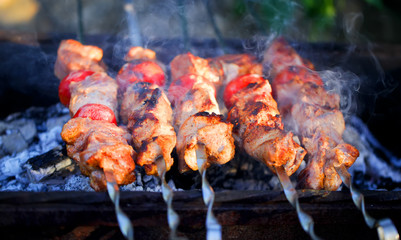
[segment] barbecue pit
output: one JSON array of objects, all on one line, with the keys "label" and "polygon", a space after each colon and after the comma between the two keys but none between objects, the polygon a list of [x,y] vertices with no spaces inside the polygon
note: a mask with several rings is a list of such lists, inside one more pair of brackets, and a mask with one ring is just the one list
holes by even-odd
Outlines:
[{"label": "barbecue pit", "polygon": [[[0,208],[3,216],[0,220],[1,231],[4,236],[21,238],[27,236],[41,238],[78,236],[92,238],[104,235],[106,239],[121,238],[115,217],[114,208],[106,194],[92,192],[85,177],[81,176],[72,163],[60,155],[57,163],[50,163],[45,169],[50,172],[55,168],[57,173],[43,179],[34,179],[35,165],[43,167],[41,160],[35,157],[52,150],[62,155],[63,145],[58,136],[62,125],[68,118],[68,111],[57,103],[57,81],[53,75],[55,56],[59,42],[63,39],[77,37],[72,35],[46,36],[39,41],[37,46],[26,46],[7,41],[1,42],[1,56],[12,56],[0,69],[1,76],[15,82],[7,85],[8,89],[17,93],[19,108],[9,108],[3,112],[5,129],[2,135],[22,142],[16,146],[5,146],[2,138],[3,157],[0,164],[8,166],[2,170],[0,201]],[[266,167],[237,153],[236,159],[225,166],[212,168],[208,174],[217,178],[212,184],[216,192],[214,211],[223,228],[223,235],[226,239],[249,237],[256,239],[284,238],[303,239],[307,237],[300,226],[295,212],[282,193],[276,177],[272,176]],[[398,158],[375,138],[384,139],[378,132],[381,128],[370,125],[370,131],[364,122],[369,111],[364,108],[351,110],[347,120],[346,141],[357,141],[357,147],[367,148],[361,155],[367,165],[360,162],[353,167],[354,183],[365,192],[368,212],[377,218],[390,217],[398,228],[401,224],[400,214],[400,166]],[[376,239],[375,231],[366,227],[361,215],[352,202],[348,190],[344,189],[336,192],[318,191],[300,191],[301,203],[304,209],[315,218],[317,235],[330,239],[345,238],[359,238]],[[167,238],[166,206],[161,197],[158,179],[146,175],[139,169],[137,182],[123,188],[121,205],[134,224],[137,238],[144,239]],[[318,69],[327,67],[342,74],[351,71],[358,79],[376,78],[376,65],[371,61],[370,49],[358,49],[350,56],[348,45],[322,44],[311,44],[299,42],[291,43],[305,57],[318,64]],[[204,223],[206,209],[203,204],[199,190],[200,180],[195,174],[180,175],[174,170],[169,174],[170,184],[176,190],[173,203],[175,209],[181,217],[180,233],[191,239],[204,239],[205,234]],[[129,44],[126,39],[108,35],[86,36],[87,43],[99,46],[105,50],[105,61],[112,71],[117,71],[123,62],[120,54],[124,52]],[[148,42],[148,47],[156,51],[161,61],[166,64],[176,55],[185,51],[185,43],[179,39],[162,39]],[[389,78],[399,79],[399,66],[393,64],[400,58],[390,53],[401,49],[397,46],[380,46],[374,49],[383,67],[385,84]],[[222,52],[218,41],[207,39],[190,41],[191,51],[203,57],[211,57]],[[255,53],[267,39],[248,40],[227,39],[228,50],[234,53],[247,52]],[[369,100],[370,94],[360,90],[355,98]],[[44,84],[37,84],[41,79],[52,79]],[[6,96],[6,101],[14,101],[16,96]],[[27,65],[20,62],[21,57],[29,60]],[[22,145],[26,145],[26,149],[15,149]],[[361,89],[373,87],[362,84]],[[341,70],[332,68],[341,66]],[[384,98],[384,103],[391,98]],[[31,103],[38,106],[31,108]],[[41,157],[55,157],[51,155]],[[394,86],[395,92],[399,89]]]}]

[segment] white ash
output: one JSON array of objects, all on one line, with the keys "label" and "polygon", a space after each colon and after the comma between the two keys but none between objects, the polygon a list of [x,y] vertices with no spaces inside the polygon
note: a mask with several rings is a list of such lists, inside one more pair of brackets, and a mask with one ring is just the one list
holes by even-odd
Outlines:
[{"label": "white ash", "polygon": [[[16,113],[10,115],[0,122],[0,131],[1,137],[0,148],[5,155],[0,159],[0,191],[41,191],[46,190],[46,186],[30,183],[27,179],[23,165],[31,158],[44,153],[55,147],[62,145],[62,141],[60,135],[63,124],[67,121],[68,110],[60,104],[57,104],[47,108],[41,107],[33,107],[28,109],[24,112]],[[16,139],[20,141],[14,143],[20,147],[27,145],[23,148],[14,148],[10,153],[10,147]],[[61,117],[62,120],[52,124],[46,124],[48,119],[58,119]],[[13,134],[18,134],[21,138],[9,138]]]},{"label": "white ash", "polygon": [[[59,104],[46,108],[30,108],[24,112],[12,114],[0,122],[0,155],[0,183],[0,191],[84,191],[89,192],[93,191],[89,184],[89,178],[81,174],[79,170],[63,175],[55,175],[38,183],[30,182],[27,176],[26,170],[23,166],[29,159],[42,154],[56,147],[61,147],[63,143],[60,135],[62,127],[70,118],[68,109]],[[344,140],[358,148],[360,152],[360,156],[350,170],[359,189],[371,189],[386,188],[396,190],[400,189],[401,176],[400,172],[401,160],[396,158],[378,143],[360,119],[351,116],[344,135]],[[250,158],[239,152],[233,160],[222,166],[212,166],[207,171],[207,177],[211,185],[216,191],[225,190],[281,190],[281,186],[277,177],[263,164]],[[146,175],[143,168],[137,167],[135,171],[137,178],[135,182],[121,187],[121,191],[138,191],[161,192],[161,181],[158,177]],[[10,153],[4,150],[4,140],[13,133],[18,133],[27,144],[26,148]],[[188,189],[200,189],[201,179],[199,172],[192,172],[184,181],[189,181],[192,185]],[[166,178],[170,187],[175,191],[183,191],[182,182],[177,179],[177,175],[171,174]],[[295,186],[296,182],[296,173],[291,178]],[[390,181],[390,185],[383,184],[383,180]]]}]

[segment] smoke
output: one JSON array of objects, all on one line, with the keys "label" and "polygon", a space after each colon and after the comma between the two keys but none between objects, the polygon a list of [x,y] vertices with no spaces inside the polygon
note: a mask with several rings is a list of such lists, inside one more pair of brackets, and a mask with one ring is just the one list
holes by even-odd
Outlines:
[{"label": "smoke", "polygon": [[340,108],[344,115],[346,117],[355,113],[356,112],[357,104],[355,93],[359,91],[361,83],[359,77],[355,74],[349,71],[345,71],[338,67],[331,70],[327,70],[318,72],[318,73],[324,82],[326,90],[329,92],[334,92],[340,96]]}]

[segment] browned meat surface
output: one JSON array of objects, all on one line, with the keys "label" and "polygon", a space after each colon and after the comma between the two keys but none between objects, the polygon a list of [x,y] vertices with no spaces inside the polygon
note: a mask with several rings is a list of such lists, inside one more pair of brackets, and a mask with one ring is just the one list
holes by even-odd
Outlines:
[{"label": "browned meat surface", "polygon": [[236,77],[241,76],[247,74],[255,74],[262,75],[263,68],[261,63],[257,61],[256,57],[249,54],[229,54],[210,59],[209,62],[210,66],[216,69],[222,69],[221,71],[224,75],[224,85],[226,84]]},{"label": "browned meat surface", "polygon": [[[342,165],[348,168],[354,163],[359,154],[358,150],[354,147],[348,144],[343,142],[342,137],[345,127],[344,119],[339,106],[340,100],[340,96],[335,93],[330,93],[324,89],[323,81],[317,73],[305,68],[305,62],[284,40],[278,40],[271,46],[265,54],[265,58],[271,63],[272,70],[276,76],[273,82],[273,88],[274,94],[280,108],[280,112],[284,115],[285,123],[300,135],[302,144],[308,152],[307,157],[307,166],[300,172],[298,186],[302,188],[333,190],[337,190],[340,186],[342,182],[334,167]],[[292,64],[297,66],[287,66]]]},{"label": "browned meat surface", "polygon": [[181,172],[185,171],[189,168],[193,170],[198,170],[197,161],[196,149],[201,146],[204,147],[207,157],[206,161],[207,167],[213,164],[224,164],[231,160],[234,156],[235,152],[234,140],[232,136],[232,129],[233,125],[223,121],[222,115],[211,114],[204,112],[200,112],[188,118],[183,124],[179,130],[179,133],[177,137],[177,151],[179,155],[179,168]]},{"label": "browned meat surface", "polygon": [[335,94],[331,94],[325,91],[323,87],[310,82],[304,83],[297,96],[297,102],[293,104],[291,111],[291,116],[302,138],[302,142],[309,153],[309,160],[306,168],[301,173],[299,187],[307,188],[333,190],[337,190],[342,182],[339,176],[335,170],[334,165],[344,164],[346,167],[350,167],[359,155],[358,150],[351,145],[343,143],[342,136],[345,129],[345,124],[343,116],[339,108],[339,96]]},{"label": "browned meat surface", "polygon": [[152,50],[144,48],[137,46],[133,47],[131,47],[128,52],[124,59],[127,63],[128,62],[135,60],[141,59],[156,60],[156,53]]},{"label": "browned meat surface", "polygon": [[174,111],[174,124],[177,129],[191,116],[199,112],[206,112],[211,113],[220,114],[219,107],[215,97],[215,89],[209,82],[198,81],[193,84],[192,88],[186,93],[176,105]]},{"label": "browned meat surface", "polygon": [[288,175],[292,175],[297,170],[303,159],[306,153],[304,149],[299,144],[293,140],[293,134],[284,132],[277,105],[271,94],[271,88],[269,82],[261,78],[259,81],[248,85],[243,89],[234,94],[233,97],[239,100],[235,102],[228,115],[228,120],[234,124],[234,128],[233,133],[237,143],[248,154],[254,158],[264,163],[274,172],[276,166],[284,166]]},{"label": "browned meat surface", "polygon": [[105,72],[105,65],[101,62],[103,55],[103,50],[95,46],[83,45],[79,42],[71,39],[61,41],[60,45],[58,49],[56,62],[55,65],[55,75],[61,80],[71,72],[81,70],[90,70],[96,72]]},{"label": "browned meat surface", "polygon": [[122,102],[120,114],[124,123],[128,123],[128,127],[132,134],[133,145],[138,153],[136,163],[141,166],[145,166],[146,174],[157,174],[156,160],[163,158],[166,164],[168,171],[173,164],[173,160],[171,154],[176,144],[176,135],[172,123],[172,111],[170,103],[162,89],[156,85],[144,82],[139,82],[128,87],[126,91]]},{"label": "browned meat surface", "polygon": [[208,60],[195,56],[190,53],[182,54],[177,56],[172,60],[170,64],[172,81],[174,81],[183,76],[187,74],[193,74],[201,76],[211,83],[217,88],[222,85],[223,75],[222,68],[217,66],[210,65]]},{"label": "browned meat surface", "polygon": [[115,80],[108,76],[106,73],[101,72],[99,73],[95,73],[84,80],[79,82],[73,82],[70,84],[71,98],[69,106],[70,112],[72,117],[78,111],[80,107],[90,103],[102,104],[110,108],[114,113],[117,118],[118,114],[117,108],[118,106],[117,98],[117,94],[118,86]]},{"label": "browned meat surface", "polygon": [[306,60],[299,56],[297,52],[292,48],[284,38],[277,38],[276,41],[275,39],[266,51],[265,50],[263,64],[269,71],[269,76],[273,77],[280,72],[286,68],[290,66],[296,66],[305,67],[311,69],[315,69],[312,63]]},{"label": "browned meat surface", "polygon": [[62,139],[66,142],[68,155],[76,161],[79,165],[82,173],[90,177],[90,185],[97,191],[102,191],[106,190],[106,180],[103,172],[112,172],[116,180],[117,184],[127,184],[132,182],[136,179],[134,173],[135,165],[134,160],[135,152],[132,147],[128,144],[127,139],[129,135],[127,131],[111,123],[100,121],[91,120],[86,118],[75,118],[68,121],[64,126],[61,135]]}]

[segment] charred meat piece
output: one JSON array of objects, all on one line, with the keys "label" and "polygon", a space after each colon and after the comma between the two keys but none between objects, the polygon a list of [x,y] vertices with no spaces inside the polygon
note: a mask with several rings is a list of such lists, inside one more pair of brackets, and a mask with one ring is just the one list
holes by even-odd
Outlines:
[{"label": "charred meat piece", "polygon": [[85,78],[85,80],[78,82],[70,82],[71,99],[69,105],[71,116],[74,116],[81,107],[87,104],[101,104],[108,107],[114,112],[115,116],[118,116],[117,108],[118,106],[117,98],[117,94],[118,86],[115,80],[110,77],[105,73],[95,73]]},{"label": "charred meat piece", "polygon": [[122,102],[120,114],[123,122],[128,123],[128,127],[132,134],[133,145],[138,153],[136,163],[141,166],[144,166],[147,174],[157,174],[157,169],[156,162],[159,158],[163,158],[166,164],[167,170],[169,170],[173,164],[173,160],[171,154],[176,144],[176,134],[172,125],[172,111],[170,102],[161,88],[154,84],[143,82],[139,82],[129,86],[124,94]]},{"label": "charred meat piece", "polygon": [[57,77],[61,80],[71,72],[81,70],[90,70],[96,72],[104,72],[106,67],[101,61],[103,56],[103,50],[95,46],[83,45],[79,42],[71,39],[61,41],[60,45],[58,49],[54,72]]},{"label": "charred meat piece", "polygon": [[108,122],[92,120],[87,118],[82,118],[78,117],[70,120],[64,125],[61,135],[62,139],[66,142],[68,155],[76,161],[79,165],[82,173],[90,177],[90,183],[92,188],[97,191],[102,191],[106,190],[106,180],[103,172],[111,171],[115,177],[117,184],[121,185],[131,183],[136,179],[134,174],[135,164],[133,159],[135,156],[135,152],[132,147],[128,144],[127,138],[129,138],[128,131],[118,127],[114,124]]},{"label": "charred meat piece", "polygon": [[271,88],[269,82],[258,75],[244,75],[232,81],[225,89],[231,94],[225,93],[226,106],[231,107],[228,116],[228,120],[234,124],[233,134],[239,147],[252,157],[264,163],[275,173],[275,167],[283,166],[286,172],[290,177],[299,167],[306,153],[306,152],[293,138],[293,134],[284,132],[280,114],[277,108],[277,104],[271,94]]},{"label": "charred meat piece", "polygon": [[[358,150],[354,147],[343,142],[342,137],[345,128],[345,124],[343,116],[340,110],[340,97],[335,93],[328,92],[324,89],[323,82],[317,73],[303,67],[297,66],[291,66],[279,71],[283,67],[279,66],[275,71],[278,73],[273,82],[274,93],[281,111],[284,115],[284,118],[288,125],[301,136],[302,144],[308,152],[306,168],[302,170],[299,176],[299,187],[304,188],[332,190],[337,190],[340,186],[342,182],[334,167],[342,165],[348,168],[354,163],[359,154]],[[292,56],[278,56],[273,58],[289,58]]]}]

